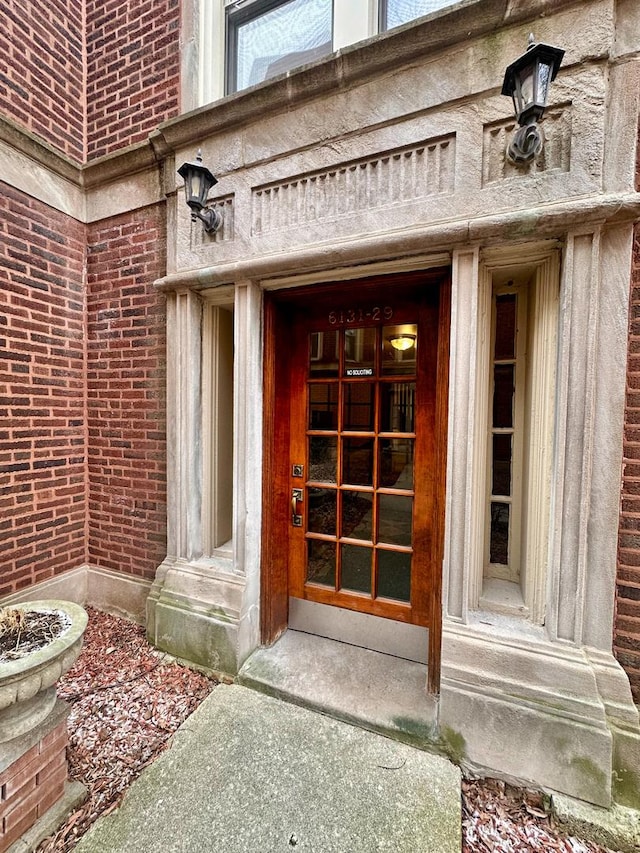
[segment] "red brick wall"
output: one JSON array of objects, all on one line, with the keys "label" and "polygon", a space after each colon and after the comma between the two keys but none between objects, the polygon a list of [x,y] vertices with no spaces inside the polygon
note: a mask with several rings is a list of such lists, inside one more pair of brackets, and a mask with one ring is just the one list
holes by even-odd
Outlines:
[{"label": "red brick wall", "polygon": [[161,121],[179,114],[179,36],[180,10],[178,0],[87,0],[87,101],[88,159],[95,158],[144,139]]},{"label": "red brick wall", "polygon": [[4,59],[0,66],[0,114],[29,130],[78,161],[84,160],[84,47],[82,29],[82,12],[83,0],[31,0],[27,3],[10,0],[0,0],[0,55]]},{"label": "red brick wall", "polygon": [[634,246],[631,288],[627,393],[624,446],[624,470],[622,494],[622,510],[620,523],[617,589],[617,610],[614,637],[614,645],[617,658],[628,673],[631,680],[635,701],[640,704],[640,226],[636,226]]},{"label": "red brick wall", "polygon": [[165,415],[165,308],[163,296],[153,288],[153,281],[165,272],[165,213],[164,204],[89,225],[88,262],[88,406],[89,428],[89,557],[91,564],[152,579],[166,552]]},{"label": "red brick wall", "polygon": [[0,595],[10,593],[86,562],[85,523],[84,313],[83,288],[84,226],[0,183]]},{"label": "red brick wall", "polygon": [[68,737],[65,719],[52,731],[0,774],[0,851],[6,850],[62,797],[67,776],[66,748],[68,743]]}]

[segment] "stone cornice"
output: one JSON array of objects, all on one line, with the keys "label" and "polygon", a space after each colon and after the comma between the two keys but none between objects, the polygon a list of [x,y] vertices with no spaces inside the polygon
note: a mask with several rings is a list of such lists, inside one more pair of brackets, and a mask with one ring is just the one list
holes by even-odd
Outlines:
[{"label": "stone cornice", "polygon": [[69,181],[79,187],[82,187],[82,168],[81,164],[65,156],[33,134],[4,117],[0,115],[0,141],[19,152],[56,175]]},{"label": "stone cornice", "polygon": [[164,291],[187,289],[200,290],[244,280],[262,280],[294,275],[304,276],[322,269],[328,277],[332,270],[348,266],[367,265],[396,257],[405,259],[409,256],[423,256],[427,252],[448,252],[457,247],[481,242],[490,244],[497,241],[528,241],[556,238],[575,229],[578,222],[581,229],[594,229],[601,225],[631,223],[640,219],[640,193],[624,193],[576,199],[527,209],[476,217],[472,219],[424,224],[415,227],[371,234],[328,243],[316,243],[286,252],[279,252],[257,257],[245,256],[242,260],[177,272],[156,280],[155,286]]}]

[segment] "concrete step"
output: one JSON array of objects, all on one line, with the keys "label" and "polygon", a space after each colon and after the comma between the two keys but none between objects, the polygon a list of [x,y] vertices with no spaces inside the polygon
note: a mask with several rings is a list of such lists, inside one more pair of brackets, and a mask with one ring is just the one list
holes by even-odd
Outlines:
[{"label": "concrete step", "polygon": [[448,760],[237,685],[219,685],[175,735],[172,748],[157,759],[130,788],[120,808],[102,820],[77,844],[76,853],[179,853],[275,853],[279,851],[306,851],[316,853],[370,853],[387,850],[396,853],[459,853],[461,846],[460,773]]},{"label": "concrete step", "polygon": [[425,748],[431,748],[437,741],[437,699],[426,693],[427,667],[423,664],[289,629],[272,647],[259,649],[250,656],[237,677],[238,683],[384,735]]}]

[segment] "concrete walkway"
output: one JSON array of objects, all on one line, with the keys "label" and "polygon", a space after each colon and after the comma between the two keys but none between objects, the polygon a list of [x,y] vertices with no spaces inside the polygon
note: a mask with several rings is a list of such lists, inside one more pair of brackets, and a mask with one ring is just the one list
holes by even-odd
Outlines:
[{"label": "concrete walkway", "polygon": [[378,850],[399,853],[459,853],[461,846],[460,773],[448,760],[237,685],[219,685],[177,732],[172,746],[132,785],[119,809],[97,823],[76,848],[77,853],[179,853],[267,853],[296,850],[317,853],[373,853]]}]

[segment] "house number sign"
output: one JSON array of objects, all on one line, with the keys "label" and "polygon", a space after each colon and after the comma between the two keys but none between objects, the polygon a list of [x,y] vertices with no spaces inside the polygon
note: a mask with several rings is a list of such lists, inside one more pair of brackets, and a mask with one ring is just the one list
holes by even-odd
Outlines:
[{"label": "house number sign", "polygon": [[390,306],[375,306],[368,309],[361,307],[332,311],[328,315],[328,321],[330,325],[337,326],[350,325],[356,323],[363,323],[368,321],[391,320],[393,316],[393,308]]}]

